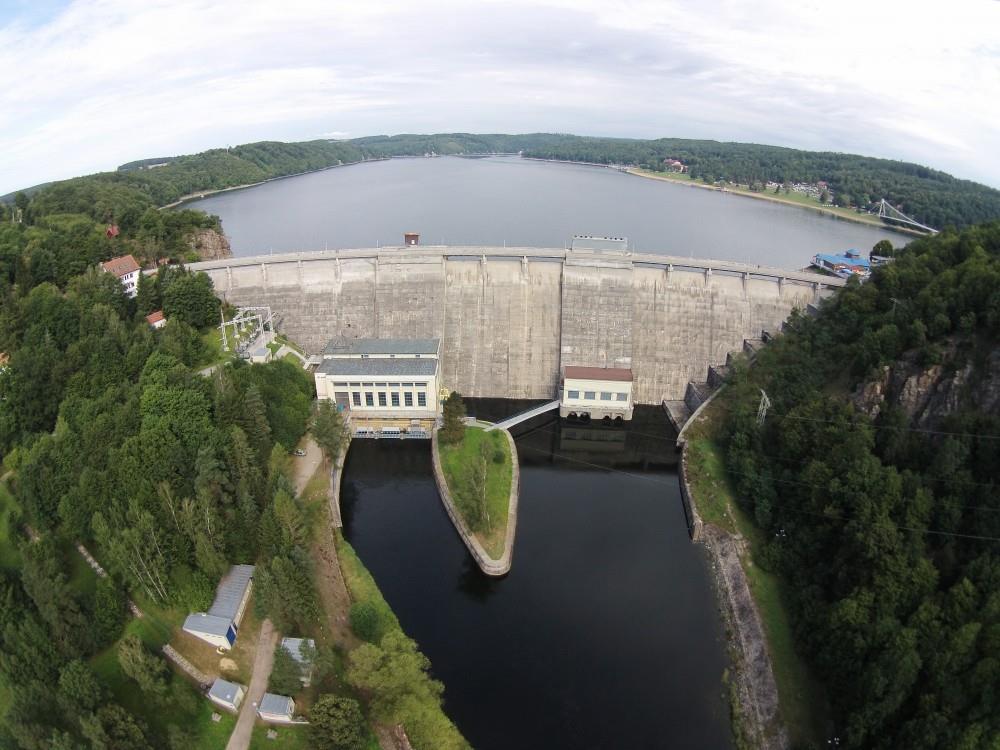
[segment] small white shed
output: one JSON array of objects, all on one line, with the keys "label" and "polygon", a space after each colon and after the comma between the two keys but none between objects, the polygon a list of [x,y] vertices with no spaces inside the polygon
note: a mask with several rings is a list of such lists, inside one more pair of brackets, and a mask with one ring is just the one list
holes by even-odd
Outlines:
[{"label": "small white shed", "polygon": [[294,700],[290,697],[269,693],[265,693],[258,708],[258,715],[261,720],[271,723],[292,723],[294,714],[295,707]]},{"label": "small white shed", "polygon": [[232,712],[237,712],[243,700],[245,693],[244,686],[227,681],[221,678],[217,678],[210,689],[208,694],[208,698],[219,707]]}]

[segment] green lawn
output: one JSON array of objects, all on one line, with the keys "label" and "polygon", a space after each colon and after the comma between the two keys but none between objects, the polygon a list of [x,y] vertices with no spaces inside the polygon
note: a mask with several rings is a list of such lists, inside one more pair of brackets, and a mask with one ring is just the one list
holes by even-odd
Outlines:
[{"label": "green lawn", "polygon": [[[508,441],[500,431],[487,432],[479,427],[467,427],[462,442],[455,445],[439,444],[443,472],[458,510],[488,553],[498,559],[503,553],[507,527],[510,494],[512,478],[512,458]],[[485,443],[487,456],[486,504],[488,521],[483,524],[476,524],[478,504],[472,488],[471,476],[473,463],[479,460]],[[502,456],[502,462],[498,463],[493,459],[495,453]]]},{"label": "green lawn", "polygon": [[276,739],[268,739],[267,734],[269,727],[259,725],[254,728],[250,745],[250,750],[306,750],[310,747],[309,738],[309,728],[305,726],[284,726],[270,727],[278,733]]},{"label": "green lawn", "polygon": [[797,652],[789,615],[783,600],[783,582],[778,576],[763,569],[756,563],[756,555],[762,544],[762,534],[751,518],[737,503],[733,486],[726,472],[723,449],[711,438],[721,425],[727,408],[726,395],[723,391],[704,412],[704,419],[690,427],[687,434],[688,479],[697,508],[705,523],[712,523],[731,533],[738,533],[748,541],[750,553],[742,558],[743,567],[764,627],[779,697],[781,715],[793,743],[822,745],[827,717],[827,701],[822,687],[812,676],[807,666]]},{"label": "green lawn", "polygon": [[220,331],[217,327],[213,327],[206,330],[201,336],[205,351],[203,361],[199,363],[201,367],[205,367],[217,364],[228,362],[234,359],[232,351],[234,341],[230,339],[229,343],[230,347],[230,351],[223,351],[222,346],[222,336]]},{"label": "green lawn", "polygon": [[338,528],[335,532],[335,546],[345,582],[353,602],[368,602],[373,606],[378,614],[380,626],[379,638],[392,630],[402,630],[396,616],[384,598],[375,581],[354,550]]}]

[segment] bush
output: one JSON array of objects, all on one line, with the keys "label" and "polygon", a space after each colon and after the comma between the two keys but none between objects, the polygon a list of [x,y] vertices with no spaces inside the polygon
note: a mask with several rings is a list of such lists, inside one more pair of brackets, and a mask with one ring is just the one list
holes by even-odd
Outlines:
[{"label": "bush", "polygon": [[310,722],[309,726],[310,746],[319,750],[362,750],[366,744],[364,717],[357,701],[353,699],[334,695],[324,695],[319,698],[310,711]]},{"label": "bush", "polygon": [[377,609],[371,602],[363,601],[352,604],[349,615],[351,628],[357,636],[364,640],[372,643],[377,642],[381,629],[381,623]]},{"label": "bush", "polygon": [[505,452],[501,449],[498,448],[493,451],[492,459],[494,463],[499,465],[504,463],[505,459]]}]

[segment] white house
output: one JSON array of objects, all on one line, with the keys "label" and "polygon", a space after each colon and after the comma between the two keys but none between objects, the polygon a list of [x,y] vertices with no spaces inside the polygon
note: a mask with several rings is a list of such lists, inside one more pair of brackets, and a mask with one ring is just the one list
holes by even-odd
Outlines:
[{"label": "white house", "polygon": [[313,639],[291,638],[287,637],[282,639],[280,647],[287,651],[292,658],[300,666],[300,679],[304,687],[310,686],[313,670],[313,664],[312,659],[315,652],[315,643]]},{"label": "white house", "polygon": [[560,416],[564,418],[597,419],[619,420],[624,421],[631,420],[633,412],[632,390],[633,377],[630,369],[614,368],[565,366],[564,370],[560,401]]},{"label": "white house", "polygon": [[266,722],[273,723],[292,723],[294,714],[295,707],[294,700],[290,697],[269,693],[265,693],[260,702],[257,713],[260,719]]},{"label": "white house", "polygon": [[254,565],[234,565],[219,583],[214,601],[207,613],[190,613],[183,625],[183,630],[223,650],[231,649],[236,639],[240,623],[244,614],[252,590]]},{"label": "white house", "polygon": [[101,264],[104,271],[113,274],[119,279],[123,286],[128,297],[133,298],[137,295],[137,288],[140,271],[140,266],[132,255],[128,255],[117,257]]},{"label": "white house", "polygon": [[434,419],[438,416],[439,358],[440,343],[438,339],[344,339],[331,341],[323,351],[323,359],[315,373],[317,398],[331,400],[356,419]]},{"label": "white house", "polygon": [[221,678],[217,678],[208,692],[208,697],[213,703],[226,710],[237,713],[245,695],[244,687],[238,684],[227,681]]}]

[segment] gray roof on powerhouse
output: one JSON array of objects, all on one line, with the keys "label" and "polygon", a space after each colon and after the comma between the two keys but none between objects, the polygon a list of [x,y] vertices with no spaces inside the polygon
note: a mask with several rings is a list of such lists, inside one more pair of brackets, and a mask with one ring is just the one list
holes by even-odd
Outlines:
[{"label": "gray roof on powerhouse", "polygon": [[221,580],[217,588],[215,599],[207,614],[213,616],[233,620],[237,613],[241,601],[256,568],[252,565],[234,565]]},{"label": "gray roof on powerhouse", "polygon": [[405,355],[437,355],[439,344],[439,339],[332,339],[323,350],[323,356],[346,355],[346,356],[363,354],[386,355],[392,354]]},{"label": "gray roof on powerhouse", "polygon": [[286,715],[291,713],[289,703],[292,699],[286,696],[269,693],[265,693],[260,702],[258,709],[259,713],[266,713],[280,715]]},{"label": "gray roof on powerhouse", "polygon": [[318,372],[331,376],[357,377],[374,376],[391,376],[395,377],[414,376],[433,376],[437,370],[437,359],[419,359],[401,358],[397,359],[383,358],[375,358],[361,359],[354,359],[325,359],[319,367]]}]

